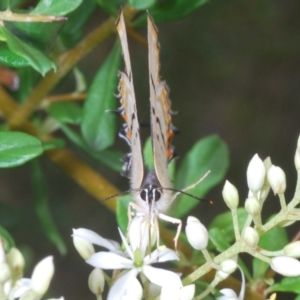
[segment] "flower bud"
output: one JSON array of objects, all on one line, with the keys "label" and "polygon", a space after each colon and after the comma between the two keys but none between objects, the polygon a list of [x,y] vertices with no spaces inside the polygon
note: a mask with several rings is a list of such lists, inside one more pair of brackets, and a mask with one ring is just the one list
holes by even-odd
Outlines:
[{"label": "flower bud", "polygon": [[23,270],[25,265],[25,261],[23,256],[20,251],[16,248],[11,248],[6,258],[7,262],[11,268],[13,279],[16,280],[22,277],[23,273]]},{"label": "flower bud", "polygon": [[260,211],[260,205],[258,200],[254,197],[249,197],[251,198],[247,198],[245,202],[245,208],[248,214],[251,214],[249,215],[253,216],[257,215]]},{"label": "flower bud", "polygon": [[298,258],[300,257],[300,241],[296,241],[289,244],[284,247],[283,250],[284,255],[291,257]]},{"label": "flower bud", "polygon": [[243,232],[243,237],[246,244],[250,247],[256,247],[259,241],[259,236],[257,232],[254,228],[250,227],[246,227]]},{"label": "flower bud", "polygon": [[232,273],[236,270],[237,266],[237,262],[234,260],[232,259],[228,259],[224,261],[219,265],[220,270],[226,273],[230,274]]},{"label": "flower bud", "polygon": [[266,173],[264,164],[257,154],[255,154],[253,158],[251,160],[248,166],[247,171],[247,181],[249,189],[253,192],[258,192],[262,187],[264,183],[265,175]]},{"label": "flower bud", "polygon": [[231,209],[236,209],[239,203],[239,196],[236,187],[227,180],[226,181],[224,187],[222,191],[223,198],[227,206]]},{"label": "flower bud", "polygon": [[299,276],[300,274],[300,263],[297,259],[290,257],[283,256],[279,256],[271,259],[271,263],[270,265],[273,270],[278,273],[284,276]]},{"label": "flower bud", "polygon": [[48,289],[54,273],[54,269],[53,258],[52,256],[48,256],[39,262],[35,267],[31,278],[31,282],[32,290],[38,294],[40,295],[44,295]]},{"label": "flower bud", "polygon": [[191,216],[189,216],[187,220],[187,224],[185,229],[188,240],[192,247],[197,250],[202,250],[206,248],[208,243],[208,234],[207,230],[203,224],[196,218]]},{"label": "flower bud", "polygon": [[273,165],[269,170],[267,174],[268,180],[275,194],[282,194],[285,192],[286,186],[286,179],[285,174],[281,168]]},{"label": "flower bud", "polygon": [[84,260],[86,260],[95,253],[94,247],[91,242],[88,241],[80,237],[76,236],[74,230],[73,231],[73,243],[76,249],[80,255]]},{"label": "flower bud", "polygon": [[91,273],[89,276],[88,281],[88,285],[92,293],[93,293],[98,296],[100,296],[102,293],[104,289],[105,282],[104,275],[102,270],[98,268],[95,268]]}]

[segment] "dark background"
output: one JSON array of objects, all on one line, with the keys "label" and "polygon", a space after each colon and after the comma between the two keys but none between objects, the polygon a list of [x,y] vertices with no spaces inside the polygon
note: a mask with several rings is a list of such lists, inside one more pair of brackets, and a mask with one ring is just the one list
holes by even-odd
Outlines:
[{"label": "dark background", "polygon": [[[293,161],[299,131],[300,57],[300,2],[295,0],[285,1],[276,0],[270,1],[212,0],[185,19],[168,23],[158,24],[161,49],[161,74],[170,87],[170,95],[173,110],[178,111],[178,115],[174,117],[173,122],[180,130],[180,134],[173,141],[177,152],[182,158],[197,140],[209,134],[217,134],[227,143],[230,153],[230,166],[226,178],[238,188],[242,205],[247,196],[246,169],[249,161],[256,152],[263,159],[270,155],[273,163],[283,168],[286,173],[287,181],[286,199],[291,200],[295,189],[296,177]],[[64,295],[66,299],[95,299],[87,287],[87,277],[92,268],[86,265],[73,248],[70,235],[72,228],[85,227],[96,231],[103,236],[119,240],[114,215],[81,189],[47,160],[43,158],[42,163],[47,175],[51,211],[58,227],[69,247],[68,255],[62,258],[40,229],[34,210],[34,203],[29,175],[30,169],[29,165],[9,170],[0,170],[1,203],[7,204],[12,211],[2,210],[10,231],[16,240],[17,246],[32,256],[34,263],[49,254],[55,255],[56,272],[52,284],[52,296]],[[130,49],[140,122],[148,122],[149,115],[147,49],[130,39]],[[192,212],[207,226],[217,213],[227,210],[221,196],[224,181],[206,196],[214,201],[214,206],[202,205]],[[80,63],[80,67],[90,82],[101,63],[109,52],[116,38],[113,37]],[[128,181],[119,175],[90,161],[91,166],[115,184],[120,190],[128,189]],[[279,209],[279,200],[270,194],[263,211],[264,220]],[[96,10],[86,30],[88,32],[108,17],[102,11]],[[123,142],[116,141],[116,149],[129,150]],[[290,239],[299,229],[299,225],[294,225],[290,232]],[[146,38],[146,28],[138,29]],[[60,86],[57,93],[63,90],[66,86]],[[143,135],[147,135],[147,129],[143,129]],[[27,276],[31,275],[32,265]]]}]

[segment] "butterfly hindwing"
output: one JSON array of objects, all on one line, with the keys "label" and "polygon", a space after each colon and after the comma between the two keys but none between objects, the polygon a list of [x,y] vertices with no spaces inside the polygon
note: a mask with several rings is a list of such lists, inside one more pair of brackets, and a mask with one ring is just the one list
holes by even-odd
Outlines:
[{"label": "butterfly hindwing", "polygon": [[131,189],[139,189],[141,186],[144,174],[144,169],[139,127],[133,81],[132,72],[127,39],[125,22],[124,21],[123,13],[120,13],[119,17],[116,23],[117,30],[120,38],[125,64],[125,72],[120,72],[119,75],[120,79],[119,86],[121,108],[120,106],[119,111],[125,122],[122,131],[120,132],[120,136],[125,139],[131,148],[131,153],[127,154],[125,158],[125,163],[123,167],[124,174],[130,177],[131,185]]}]

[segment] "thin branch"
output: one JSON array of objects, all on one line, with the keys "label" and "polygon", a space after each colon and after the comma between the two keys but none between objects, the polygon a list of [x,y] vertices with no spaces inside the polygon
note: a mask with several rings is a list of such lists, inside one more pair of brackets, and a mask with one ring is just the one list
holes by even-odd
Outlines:
[{"label": "thin branch", "polygon": [[3,21],[20,22],[24,22],[28,23],[33,22],[38,22],[42,23],[66,21],[68,17],[58,16],[54,16],[27,14],[23,14],[15,13],[9,10],[4,11],[0,12],[0,20]]}]

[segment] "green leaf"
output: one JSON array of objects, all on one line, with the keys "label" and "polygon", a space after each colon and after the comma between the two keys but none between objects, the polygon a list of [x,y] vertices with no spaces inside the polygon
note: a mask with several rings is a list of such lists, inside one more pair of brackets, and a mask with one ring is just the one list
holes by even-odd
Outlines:
[{"label": "green leaf", "polygon": [[105,11],[109,14],[112,15],[116,16],[117,15],[120,8],[121,7],[127,3],[127,0],[96,0],[98,5]]},{"label": "green leaf", "polygon": [[[214,228],[218,228],[224,236],[228,243],[231,243],[235,238],[233,226],[232,215],[230,211],[223,213],[215,217],[209,226],[209,230],[213,229]],[[243,227],[248,215],[244,208],[241,207],[237,209],[238,222],[240,230]]]},{"label": "green leaf", "polygon": [[44,174],[42,170],[38,161],[37,160],[32,162],[32,170],[31,174],[32,182],[34,190],[35,202],[35,209],[41,225],[45,233],[50,241],[56,246],[58,250],[61,254],[65,254],[67,250],[65,244],[56,227],[55,223],[52,218],[48,204],[48,196]]},{"label": "green leaf", "polygon": [[104,150],[100,152],[95,152],[91,151],[84,140],[76,133],[67,126],[66,125],[61,123],[60,125],[61,129],[73,143],[84,151],[88,155],[105,166],[109,167],[109,168],[118,172],[121,172],[122,168],[122,164],[121,159],[123,155],[121,152],[112,150]]},{"label": "green leaf", "polygon": [[30,65],[28,61],[24,58],[11,51],[6,44],[0,42],[0,64],[5,65],[11,67],[19,68],[21,67],[25,67]]},{"label": "green leaf", "polygon": [[138,10],[142,10],[147,9],[154,5],[156,2],[156,0],[129,0],[129,2],[133,8],[137,9]]},{"label": "green leaf", "polygon": [[41,52],[37,49],[27,44],[17,37],[15,36],[3,26],[0,26],[0,33],[4,36],[8,46],[10,50],[28,61],[31,66],[37,71],[43,75],[52,69],[57,70],[56,65]]},{"label": "green leaf", "polygon": [[209,238],[210,240],[214,245],[217,251],[222,252],[229,248],[230,246],[230,244],[225,237],[223,232],[218,228],[214,227],[214,228],[209,229]]},{"label": "green leaf", "polygon": [[13,238],[10,234],[4,227],[0,226],[0,242],[4,248],[7,253],[10,249],[10,248],[15,247],[15,243]]},{"label": "green leaf", "polygon": [[[189,192],[198,197],[203,197],[208,191],[222,180],[229,166],[229,156],[226,144],[216,135],[212,135],[202,139],[196,143],[184,158],[179,168],[175,181],[175,188],[181,190],[197,182],[204,174],[210,170],[210,172],[206,178],[197,185],[194,189]],[[199,201],[185,195],[181,195],[178,199],[174,201],[172,208],[172,215],[177,218],[182,216],[189,212],[194,207],[199,204]]]},{"label": "green leaf", "polygon": [[116,107],[117,102],[114,96],[118,80],[117,75],[120,65],[121,58],[120,51],[120,44],[117,43],[104,63],[94,78],[93,82],[88,92],[88,96],[84,104],[83,118],[81,126],[82,133],[85,140],[91,149],[95,151],[100,151],[108,147],[113,143],[116,133],[115,114],[106,111]]},{"label": "green leaf", "polygon": [[276,283],[269,288],[270,290],[270,292],[293,292],[297,294],[300,294],[300,276],[296,276],[298,277],[288,277],[284,278],[278,283]]},{"label": "green leaf", "polygon": [[[149,11],[156,23],[164,22],[183,18],[187,16],[194,11],[199,7],[209,1],[207,0],[166,0],[164,1],[158,1],[156,5],[150,8]],[[147,15],[143,13],[134,23],[133,21],[133,26],[140,26],[146,24]]]},{"label": "green leaf", "polygon": [[49,106],[48,110],[50,115],[58,121],[64,123],[76,124],[80,124],[82,117],[82,109],[78,104],[69,102],[62,102],[60,103],[54,103]]},{"label": "green leaf", "polygon": [[[260,237],[259,246],[260,248],[271,251],[276,251],[281,249],[288,244],[288,237],[285,228],[277,227],[276,227],[271,230],[267,232]],[[256,258],[254,258],[252,263],[253,269],[253,275],[254,279],[258,278],[262,278],[269,267],[269,264],[266,263]]]},{"label": "green leaf", "polygon": [[30,14],[51,15],[59,16],[63,16],[74,10],[81,4],[83,0],[40,0],[36,7],[30,12]]},{"label": "green leaf", "polygon": [[67,15],[68,21],[64,25],[59,35],[61,37],[64,44],[67,48],[71,48],[75,46],[82,38],[83,34],[83,27],[96,7],[96,3],[95,0],[84,0],[82,4],[69,14]]},{"label": "green leaf", "polygon": [[19,132],[0,132],[0,168],[8,168],[17,166],[21,165],[34,158],[42,154],[43,150],[42,145],[40,140],[36,138],[25,133]]},{"label": "green leaf", "polygon": [[129,203],[132,199],[131,195],[126,195],[124,196],[118,197],[117,203],[116,214],[117,222],[122,231],[122,232],[126,232],[128,224],[128,207]]}]

